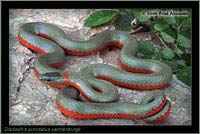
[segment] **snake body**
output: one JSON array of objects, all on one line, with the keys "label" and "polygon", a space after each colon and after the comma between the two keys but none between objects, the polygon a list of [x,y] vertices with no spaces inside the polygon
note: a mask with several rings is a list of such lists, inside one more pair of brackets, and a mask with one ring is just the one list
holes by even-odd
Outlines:
[{"label": "snake body", "polygon": [[[56,102],[58,109],[65,114],[74,118],[82,119],[93,118],[139,118],[149,122],[156,122],[161,121],[167,118],[169,114],[171,106],[170,102],[166,98],[162,90],[158,90],[153,91],[142,99],[140,103],[126,102],[115,102],[118,98],[118,93],[115,86],[113,84],[124,87],[129,88],[145,90],[149,90],[163,88],[169,85],[172,78],[172,72],[169,66],[161,62],[148,59],[140,59],[134,56],[137,54],[139,48],[136,40],[128,34],[124,32],[114,30],[112,31],[104,31],[88,41],[75,41],[68,37],[63,30],[56,26],[48,23],[36,22],[23,24],[18,31],[18,40],[24,45],[32,50],[42,54],[38,57],[34,63],[34,69],[35,73],[40,79],[42,81],[52,86],[59,88],[63,88],[66,86],[72,86],[79,90],[78,91],[74,89],[62,89],[58,94]],[[119,59],[119,64],[122,69],[117,68],[106,64],[93,64],[81,69],[80,72],[73,72],[68,69],[62,71],[56,68],[62,65],[64,60],[65,52],[69,54],[81,56],[88,55],[103,50],[109,46],[116,46],[121,48]],[[79,92],[80,92],[83,97],[90,102],[84,102],[77,100]]]}]

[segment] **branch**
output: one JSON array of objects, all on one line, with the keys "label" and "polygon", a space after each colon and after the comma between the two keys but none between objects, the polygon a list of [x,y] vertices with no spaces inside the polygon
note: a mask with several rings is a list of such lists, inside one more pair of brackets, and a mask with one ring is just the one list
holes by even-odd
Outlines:
[{"label": "branch", "polygon": [[142,29],[144,28],[141,26],[139,28],[130,30],[129,33],[129,34],[133,34],[141,30]]}]

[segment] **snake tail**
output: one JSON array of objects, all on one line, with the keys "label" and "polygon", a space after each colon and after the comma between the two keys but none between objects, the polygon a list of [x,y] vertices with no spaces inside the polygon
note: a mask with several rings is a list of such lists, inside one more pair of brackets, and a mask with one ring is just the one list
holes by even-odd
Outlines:
[{"label": "snake tail", "polygon": [[[56,102],[57,108],[64,114],[71,117],[78,119],[85,119],[106,118],[128,118],[141,119],[149,123],[161,122],[167,118],[169,114],[171,106],[168,100],[164,97],[162,99],[163,92],[161,91],[156,90],[151,93],[151,94],[144,97],[147,100],[141,100],[144,102],[141,104],[126,102],[119,102],[100,104],[102,103],[90,103],[78,101],[78,96],[79,92],[75,89],[69,88],[67,89],[60,90],[60,91],[57,97],[59,98]],[[142,109],[144,108],[142,107],[146,107],[146,111],[144,111],[141,113],[137,110]],[[154,104],[157,103],[157,107],[153,107],[152,105],[156,105]],[[69,110],[69,105],[70,105],[73,104],[73,105]],[[79,111],[80,107],[81,105],[81,112]],[[130,109],[128,110],[123,110],[125,109]],[[100,111],[98,112],[93,112],[95,111]],[[156,102],[158,102],[159,99],[159,103]]]}]

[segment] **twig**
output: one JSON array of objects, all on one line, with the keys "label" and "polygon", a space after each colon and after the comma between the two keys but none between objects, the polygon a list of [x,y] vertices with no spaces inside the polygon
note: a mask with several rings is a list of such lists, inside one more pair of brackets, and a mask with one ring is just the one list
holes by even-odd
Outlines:
[{"label": "twig", "polygon": [[141,26],[139,28],[135,29],[129,31],[129,34],[133,34],[141,30],[142,29],[144,28]]},{"label": "twig", "polygon": [[[181,27],[182,27],[181,23],[177,28],[177,35],[179,35]],[[177,45],[177,41],[176,40],[175,47],[177,47],[178,43]]]},{"label": "twig", "polygon": [[17,102],[13,104],[10,105],[11,107],[22,103],[23,105],[22,101],[18,101],[20,102]]},{"label": "twig", "polygon": [[[181,23],[177,28],[177,35],[179,35],[181,27],[182,27]],[[175,44],[174,42],[175,46],[176,49],[178,44],[177,43],[177,40]],[[180,58],[182,57],[176,53],[175,54]]]},{"label": "twig", "polygon": [[182,26],[181,24],[180,24],[177,29],[177,33],[178,35]]},{"label": "twig", "polygon": [[158,37],[159,39],[166,49],[168,47],[161,37],[159,35]]}]

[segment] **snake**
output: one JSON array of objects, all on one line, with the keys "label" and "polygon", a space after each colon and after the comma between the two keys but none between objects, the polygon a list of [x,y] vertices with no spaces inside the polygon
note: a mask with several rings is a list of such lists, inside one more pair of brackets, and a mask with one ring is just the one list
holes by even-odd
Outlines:
[{"label": "snake", "polygon": [[[169,86],[172,78],[172,69],[167,65],[159,61],[150,59],[141,59],[136,56],[139,50],[139,46],[136,39],[125,31],[111,30],[106,30],[100,33],[88,40],[82,41],[72,40],[63,29],[58,26],[53,24],[42,22],[28,22],[30,23],[25,23],[20,26],[17,37],[20,43],[26,47],[40,54],[34,63],[34,71],[39,80],[49,85],[60,89],[56,99],[56,106],[63,114],[73,118],[80,119],[116,118],[127,118],[140,119],[149,122],[161,122],[168,118],[171,108],[171,104],[164,93],[161,89]],[[82,68],[78,72],[72,71],[66,67],[64,70],[58,68],[64,64],[65,53],[72,55],[81,56],[89,55],[103,50],[111,46],[121,48],[118,60],[120,68],[115,67],[110,65],[101,63],[91,64]],[[124,87],[129,89],[146,90],[151,91],[145,97],[138,102],[119,102],[119,94],[116,86]]]}]

